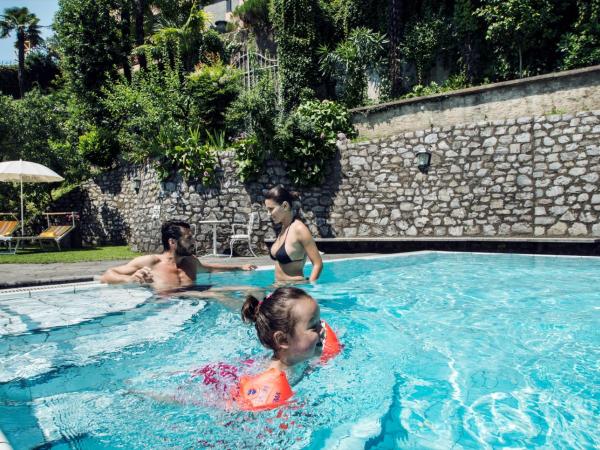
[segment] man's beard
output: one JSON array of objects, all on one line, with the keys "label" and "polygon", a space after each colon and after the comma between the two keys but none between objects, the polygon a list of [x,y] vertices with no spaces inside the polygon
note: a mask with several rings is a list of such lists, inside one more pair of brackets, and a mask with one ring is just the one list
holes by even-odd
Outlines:
[{"label": "man's beard", "polygon": [[175,251],[175,254],[178,256],[191,256],[194,254],[192,248],[188,248],[181,245],[178,245]]}]

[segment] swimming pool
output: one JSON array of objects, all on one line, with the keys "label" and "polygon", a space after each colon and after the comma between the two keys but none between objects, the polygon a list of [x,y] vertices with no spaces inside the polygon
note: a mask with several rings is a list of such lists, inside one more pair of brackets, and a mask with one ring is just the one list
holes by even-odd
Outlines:
[{"label": "swimming pool", "polygon": [[[343,355],[303,376],[295,386],[296,408],[260,413],[234,412],[215,407],[209,392],[189,375],[189,370],[214,361],[234,361],[268,354],[259,344],[252,328],[241,323],[237,313],[217,303],[186,299],[158,300],[143,288],[85,287],[0,296],[0,427],[16,450],[36,447],[57,449],[140,448],[316,448],[338,449],[543,447],[548,448],[597,448],[600,442],[597,419],[600,415],[600,269],[599,259],[510,255],[426,252],[417,254],[326,263],[321,283],[304,286],[321,303],[321,314],[337,332],[345,347]],[[270,285],[273,275],[271,269],[252,273],[225,273],[208,275],[198,283]]]}]

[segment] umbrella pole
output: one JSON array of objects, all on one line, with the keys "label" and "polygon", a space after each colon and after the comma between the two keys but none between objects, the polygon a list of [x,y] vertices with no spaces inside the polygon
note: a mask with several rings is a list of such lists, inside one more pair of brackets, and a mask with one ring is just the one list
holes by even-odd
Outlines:
[{"label": "umbrella pole", "polygon": [[24,216],[23,197],[23,185],[22,174],[20,177],[20,191],[21,211],[21,235],[24,236]]}]

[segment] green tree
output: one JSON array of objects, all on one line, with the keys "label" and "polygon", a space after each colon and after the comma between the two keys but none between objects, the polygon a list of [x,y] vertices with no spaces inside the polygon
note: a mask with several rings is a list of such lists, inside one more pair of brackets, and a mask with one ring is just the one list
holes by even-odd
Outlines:
[{"label": "green tree", "polygon": [[268,75],[264,75],[255,86],[243,91],[227,110],[226,115],[227,132],[234,138],[235,158],[238,176],[244,182],[257,177],[263,173],[263,163],[267,156],[273,153],[273,138],[276,133],[277,120],[280,112],[277,103],[277,97],[272,78]]},{"label": "green tree", "polygon": [[[144,20],[147,8],[147,4],[146,0],[134,0],[134,9],[135,37],[135,45],[138,47],[144,44],[145,36]],[[143,53],[138,56],[138,61],[141,69],[146,69],[147,65],[146,57]]]},{"label": "green tree", "polygon": [[91,113],[97,120],[101,120],[103,113],[98,108],[102,89],[108,81],[116,78],[118,65],[122,60],[118,15],[114,14],[119,6],[115,0],[59,0],[59,9],[55,17],[54,27],[56,31],[61,57],[61,68],[66,77],[72,91],[91,109]]},{"label": "green tree", "polygon": [[476,15],[484,19],[487,24],[487,28],[485,36],[487,40],[510,52],[516,52],[518,57],[518,76],[523,77],[523,54],[528,50],[540,45],[554,34],[552,23],[556,19],[552,0],[485,0],[482,6],[475,11]]},{"label": "green tree", "polygon": [[166,17],[161,18],[157,24],[155,33],[150,38],[150,47],[154,51],[166,47],[172,60],[175,52],[180,52],[183,64],[183,68],[188,72],[193,70],[195,64],[201,61],[202,57],[202,51],[204,44],[204,34],[208,29],[210,23],[210,19],[207,13],[194,4],[191,8],[186,20],[182,23],[177,20]]},{"label": "green tree", "polygon": [[318,45],[318,36],[317,29],[320,12],[319,2],[315,0],[273,0],[272,19],[274,26],[277,47],[281,93],[284,111],[289,111],[299,103],[303,91],[315,88],[318,78],[318,60],[316,52]]},{"label": "green tree", "polygon": [[27,41],[30,47],[34,47],[42,42],[39,25],[39,19],[25,7],[13,7],[11,8],[6,8],[0,20],[0,38],[6,38],[14,31],[16,35],[15,47],[18,49],[18,76],[20,97],[23,97],[25,88],[25,46]]},{"label": "green tree", "polygon": [[415,64],[417,83],[422,85],[427,71],[430,69],[434,62],[442,45],[445,32],[447,28],[443,19],[437,16],[430,16],[414,22],[409,26],[400,47],[401,52],[404,58]]},{"label": "green tree", "polygon": [[476,16],[474,14],[474,9],[472,0],[456,0],[454,3],[454,8],[452,21],[452,25],[455,39],[457,43],[460,56],[459,64],[471,83],[475,77],[477,53],[476,48],[478,25]]},{"label": "green tree", "polygon": [[598,64],[600,64],[600,0],[578,0],[578,17],[573,26],[573,30],[566,33],[562,36],[559,48],[562,55],[562,60],[560,65],[562,69],[570,69]]},{"label": "green tree", "polygon": [[[27,92],[21,100],[13,100],[6,96],[0,96],[0,140],[1,158],[8,160],[20,159],[33,161],[45,165],[65,177],[67,183],[74,183],[84,178],[89,172],[82,158],[67,142],[67,124],[69,119],[68,92],[56,91],[43,95],[39,89],[35,88]],[[24,185],[27,202],[26,208],[29,212],[42,211],[51,199],[50,193],[56,185],[41,183],[28,183]],[[8,183],[0,183],[0,204],[9,210],[18,210],[18,197],[16,188]]]},{"label": "green tree", "polygon": [[323,73],[331,76],[336,80],[340,98],[346,107],[352,108],[360,105],[365,101],[368,82],[367,78],[369,71],[381,72],[384,46],[387,42],[383,36],[365,28],[357,28],[352,31],[347,39],[338,44],[332,52],[325,46],[320,47],[319,52],[321,56],[320,62]]},{"label": "green tree", "polygon": [[30,86],[37,84],[41,89],[46,90],[50,89],[54,83],[58,84],[58,78],[60,74],[58,54],[54,51],[53,47],[46,42],[46,44],[38,47],[27,54],[25,61],[25,69],[27,81]]}]

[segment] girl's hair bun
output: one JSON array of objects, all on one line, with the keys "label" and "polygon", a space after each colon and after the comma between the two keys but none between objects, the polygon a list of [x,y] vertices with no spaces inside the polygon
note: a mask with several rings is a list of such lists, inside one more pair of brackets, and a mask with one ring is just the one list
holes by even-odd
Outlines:
[{"label": "girl's hair bun", "polygon": [[257,298],[252,295],[248,295],[245,300],[242,306],[241,313],[242,319],[244,322],[248,322],[255,323],[257,319],[258,312],[259,306],[261,302]]}]

